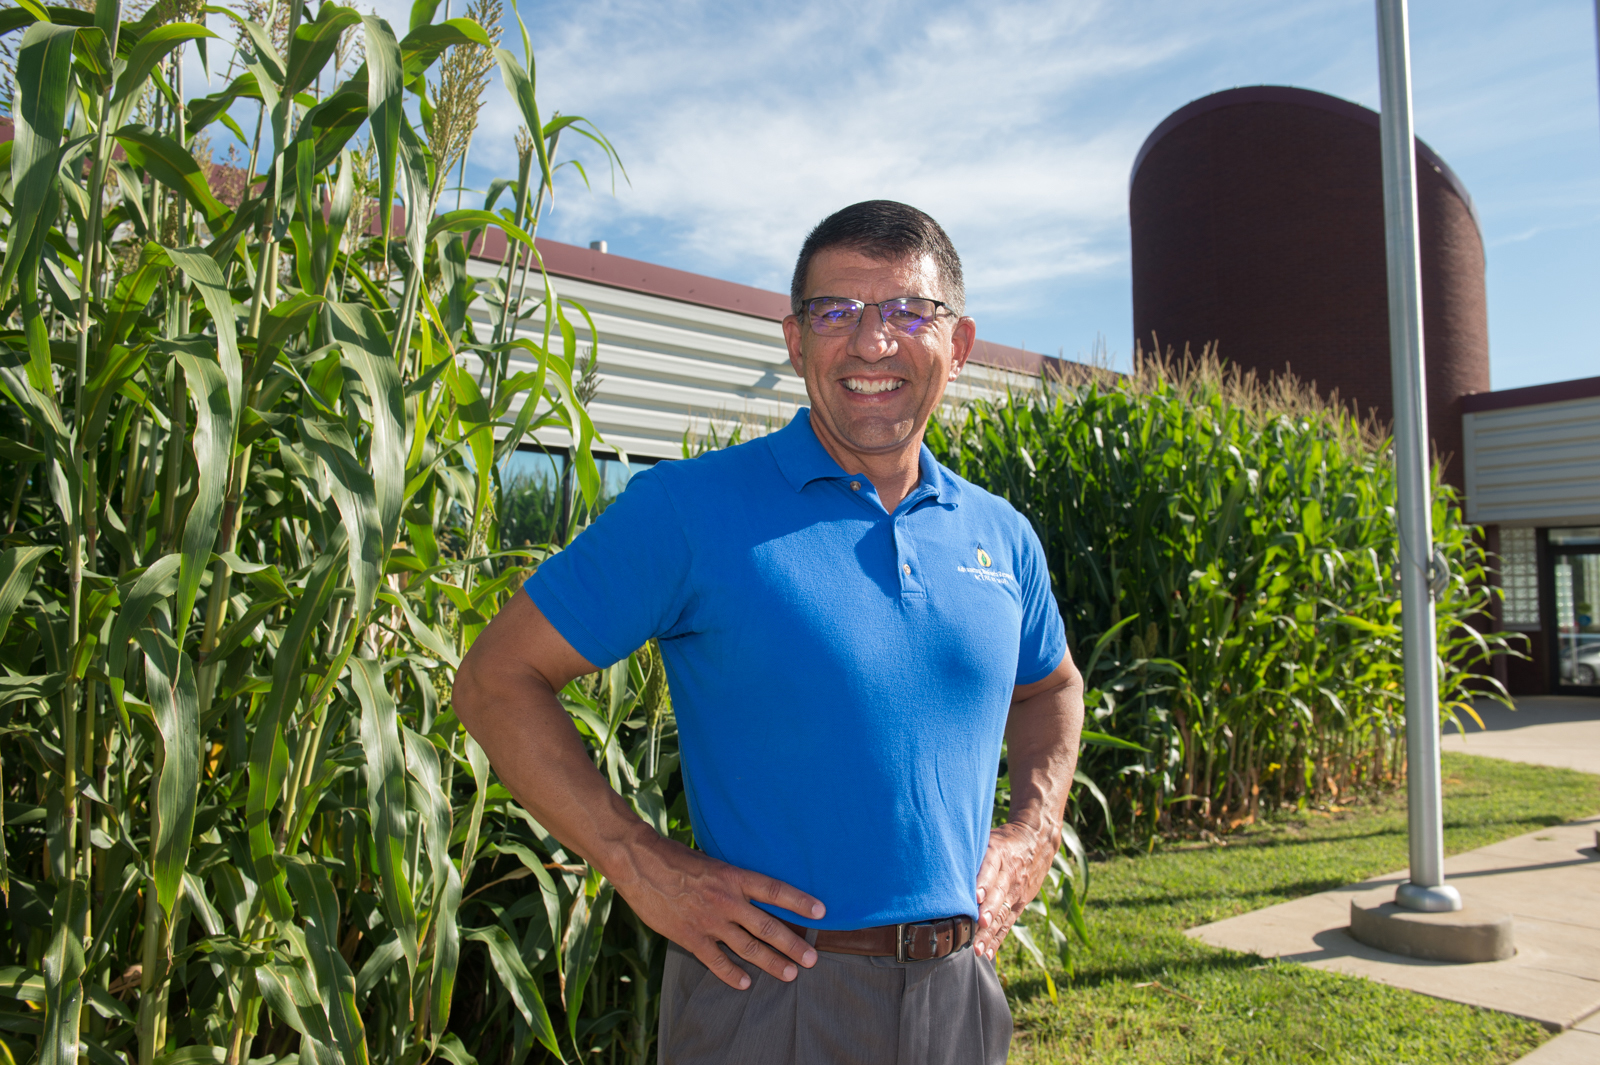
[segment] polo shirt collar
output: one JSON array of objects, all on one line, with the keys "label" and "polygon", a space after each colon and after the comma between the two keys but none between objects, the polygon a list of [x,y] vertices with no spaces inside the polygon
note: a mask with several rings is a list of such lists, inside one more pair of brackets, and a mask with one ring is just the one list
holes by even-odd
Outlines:
[{"label": "polo shirt collar", "polygon": [[780,469],[797,492],[816,480],[846,477],[846,472],[822,446],[810,424],[809,407],[800,407],[789,424],[779,431],[767,435],[765,439]]},{"label": "polo shirt collar", "polygon": [[[838,479],[850,476],[823,447],[810,425],[810,407],[800,407],[787,427],[764,437],[781,471],[797,493],[815,480]],[[924,442],[919,455],[920,485],[912,494],[931,490],[931,495],[940,502],[949,505],[957,505],[960,494],[960,485],[937,461]]]},{"label": "polo shirt collar", "polygon": [[942,504],[949,506],[959,505],[961,491],[959,481],[944,467],[936,460],[925,442],[921,447],[919,458],[919,466],[921,477],[921,486],[931,487],[933,498]]}]

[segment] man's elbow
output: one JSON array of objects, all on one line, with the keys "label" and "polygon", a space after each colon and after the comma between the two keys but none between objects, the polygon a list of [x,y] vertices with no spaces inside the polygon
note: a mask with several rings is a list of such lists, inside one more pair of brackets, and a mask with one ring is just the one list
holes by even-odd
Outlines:
[{"label": "man's elbow", "polygon": [[469,650],[456,672],[452,688],[452,705],[457,717],[465,728],[476,737],[482,718],[482,712],[487,701],[484,697],[483,682],[480,672],[480,663],[474,652]]},{"label": "man's elbow", "polygon": [[1085,688],[1083,678],[1074,661],[1069,656],[1064,659],[1051,678],[1053,683],[1050,689],[1051,697],[1069,711],[1075,710],[1081,713]]},{"label": "man's elbow", "polygon": [[1083,708],[1083,701],[1085,693],[1085,682],[1083,676],[1074,663],[1069,660],[1068,665],[1068,673],[1065,679],[1064,690],[1070,704],[1081,715]]}]

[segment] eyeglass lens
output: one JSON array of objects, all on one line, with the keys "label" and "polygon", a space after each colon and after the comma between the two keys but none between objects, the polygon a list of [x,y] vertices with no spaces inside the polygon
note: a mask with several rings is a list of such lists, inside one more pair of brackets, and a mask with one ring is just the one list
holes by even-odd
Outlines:
[{"label": "eyeglass lens", "polygon": [[[832,297],[818,297],[807,302],[807,312],[814,332],[826,335],[841,335],[853,332],[860,322],[867,306],[873,306],[856,300]],[[905,297],[877,303],[886,331],[903,335],[913,335],[934,319],[940,305],[937,301],[925,298]]]}]

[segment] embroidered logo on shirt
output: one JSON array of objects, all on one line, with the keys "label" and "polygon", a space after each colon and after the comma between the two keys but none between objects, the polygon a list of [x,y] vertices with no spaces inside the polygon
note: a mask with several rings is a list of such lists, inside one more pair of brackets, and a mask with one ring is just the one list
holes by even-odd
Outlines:
[{"label": "embroidered logo on shirt", "polygon": [[967,566],[957,566],[958,572],[969,574],[979,581],[1000,585],[1015,584],[1014,578],[1009,574],[993,569],[993,560],[989,553],[982,547],[977,547],[976,552],[977,567]]}]

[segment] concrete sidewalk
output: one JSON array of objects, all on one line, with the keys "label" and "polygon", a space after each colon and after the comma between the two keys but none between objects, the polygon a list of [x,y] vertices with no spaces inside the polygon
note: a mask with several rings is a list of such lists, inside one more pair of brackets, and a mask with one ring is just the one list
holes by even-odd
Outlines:
[{"label": "concrete sidewalk", "polygon": [[[1377,951],[1355,941],[1347,933],[1351,900],[1366,897],[1389,901],[1407,873],[1399,872],[1189,930],[1187,935],[1215,946],[1299,962],[1534,1020],[1561,1034],[1521,1061],[1529,1065],[1597,1065],[1600,1061],[1600,852],[1595,849],[1600,816],[1517,837],[1445,860],[1446,877],[1461,891],[1468,906],[1513,914],[1518,954],[1502,962],[1451,964],[1415,960]],[[1469,721],[1465,737],[1452,732],[1445,740],[1445,750],[1600,773],[1600,699],[1559,697],[1519,698],[1517,711],[1479,703],[1486,730]]]},{"label": "concrete sidewalk", "polygon": [[1475,707],[1487,729],[1483,729],[1463,714],[1464,734],[1447,726],[1440,745],[1446,750],[1526,763],[1568,768],[1600,774],[1600,699],[1572,696],[1538,696],[1518,698],[1515,712],[1494,701],[1479,700]]}]

